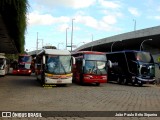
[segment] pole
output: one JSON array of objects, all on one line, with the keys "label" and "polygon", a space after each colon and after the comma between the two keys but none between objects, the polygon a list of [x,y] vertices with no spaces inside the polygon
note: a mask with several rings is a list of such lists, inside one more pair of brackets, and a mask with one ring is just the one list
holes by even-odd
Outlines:
[{"label": "pole", "polygon": [[36,55],[38,52],[38,31],[37,33],[37,37],[36,48]]},{"label": "pole", "polygon": [[133,19],[134,23],[134,31],[136,31],[136,21],[137,20]]},{"label": "pole", "polygon": [[[140,46],[140,52],[143,48],[143,43],[146,41],[152,41],[152,39],[147,39],[143,41]],[[141,48],[142,48],[142,49],[141,50]]]},{"label": "pole", "polygon": [[116,41],[112,43],[111,47],[111,51],[112,53],[112,49],[113,45],[117,42],[119,42],[121,41]]},{"label": "pole", "polygon": [[70,28],[66,28],[66,51],[67,49],[67,30]]},{"label": "pole", "polygon": [[73,36],[73,20],[74,20],[76,19],[72,19],[72,26],[71,39],[71,50],[72,52],[72,48]]}]

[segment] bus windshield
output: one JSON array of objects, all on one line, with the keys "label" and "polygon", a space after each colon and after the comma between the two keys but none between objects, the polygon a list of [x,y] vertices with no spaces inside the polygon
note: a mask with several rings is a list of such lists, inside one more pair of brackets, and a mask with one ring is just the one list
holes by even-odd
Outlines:
[{"label": "bus windshield", "polygon": [[136,55],[136,59],[141,62],[149,63],[153,63],[153,59],[151,55],[149,54],[151,53],[143,52],[137,52]]},{"label": "bus windshield", "polygon": [[106,61],[106,55],[102,55],[92,54],[85,54],[84,56],[85,60],[93,60]]},{"label": "bus windshield", "polygon": [[4,59],[2,58],[0,58],[0,65],[3,65],[4,63]]},{"label": "bus windshield", "polygon": [[46,68],[48,73],[57,74],[64,74],[71,73],[71,56],[57,56],[49,55],[48,57],[47,55],[47,59],[46,62],[47,60],[46,66],[47,64]]},{"label": "bus windshield", "polygon": [[102,75],[103,74],[107,74],[106,65],[106,56],[104,55],[88,54],[87,54],[84,56],[86,61],[85,62],[84,73],[89,74],[98,74]]},{"label": "bus windshield", "polygon": [[19,57],[18,61],[21,62],[31,62],[31,56],[19,56]]},{"label": "bus windshield", "polygon": [[89,74],[97,74],[102,75],[103,74],[107,74],[106,66],[106,62],[102,61],[94,61],[86,60],[84,69],[84,73]]}]

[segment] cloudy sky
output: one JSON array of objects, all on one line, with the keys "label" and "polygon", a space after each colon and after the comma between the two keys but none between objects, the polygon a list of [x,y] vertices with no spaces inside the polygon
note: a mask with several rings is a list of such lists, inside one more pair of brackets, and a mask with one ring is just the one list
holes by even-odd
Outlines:
[{"label": "cloudy sky", "polygon": [[[160,0],[29,0],[29,5],[27,17],[27,21],[26,40],[25,48],[30,51],[36,49],[37,32],[38,34],[39,43],[38,45],[41,49],[43,40],[43,45],[53,45],[62,49],[66,49],[66,28],[67,32],[68,45],[72,44],[71,43],[71,39],[72,21],[73,19],[73,46],[78,47],[93,40],[96,40],[128,32],[135,30],[135,21],[136,23],[136,30],[138,30],[156,26],[160,25]],[[70,50],[69,46],[67,49]]]}]

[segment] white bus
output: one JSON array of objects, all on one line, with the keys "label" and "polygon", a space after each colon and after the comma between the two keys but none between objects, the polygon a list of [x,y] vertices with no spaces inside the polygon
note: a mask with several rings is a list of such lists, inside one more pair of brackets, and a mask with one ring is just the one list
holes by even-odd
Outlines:
[{"label": "white bus", "polygon": [[5,76],[9,71],[9,61],[5,56],[5,54],[1,53],[0,54],[0,76]]},{"label": "white bus", "polygon": [[40,80],[42,85],[49,84],[68,84],[72,83],[72,72],[71,70],[72,66],[72,62],[74,65],[75,61],[75,60],[72,56],[71,58],[71,53],[67,50],[48,49],[43,49],[40,53],[38,53],[36,57],[35,72],[38,81],[39,80]]}]

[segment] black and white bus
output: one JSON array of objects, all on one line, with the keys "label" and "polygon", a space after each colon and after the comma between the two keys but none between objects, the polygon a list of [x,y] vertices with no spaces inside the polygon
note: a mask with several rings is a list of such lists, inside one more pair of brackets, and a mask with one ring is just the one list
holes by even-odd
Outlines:
[{"label": "black and white bus", "polygon": [[134,86],[134,84],[138,84],[140,86],[147,83],[154,83],[155,81],[155,68],[154,61],[152,56],[149,52],[130,50],[124,50],[126,51],[122,51],[107,53],[106,56],[107,54],[107,59],[111,61],[112,63],[112,67],[108,69],[108,81],[117,81],[120,85],[121,83],[125,84],[132,83]]}]

